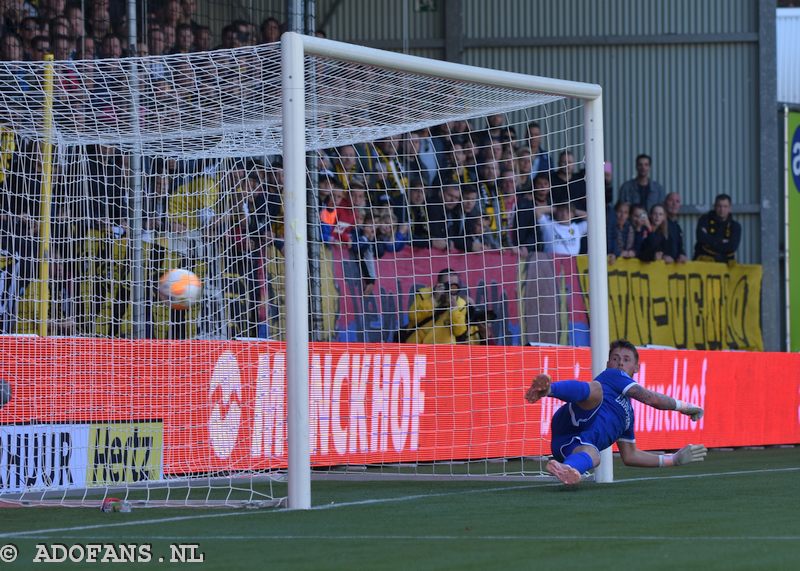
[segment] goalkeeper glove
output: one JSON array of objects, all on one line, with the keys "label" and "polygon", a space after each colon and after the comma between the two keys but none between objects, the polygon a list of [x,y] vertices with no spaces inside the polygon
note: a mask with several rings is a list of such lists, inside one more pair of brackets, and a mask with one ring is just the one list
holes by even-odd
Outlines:
[{"label": "goalkeeper glove", "polygon": [[702,408],[694,404],[675,399],[676,405],[674,409],[690,417],[694,421],[700,420],[703,416],[704,412]]},{"label": "goalkeeper glove", "polygon": [[708,451],[704,445],[699,445],[689,444],[682,448],[672,455],[673,457],[673,465],[677,466],[695,462],[699,462],[704,460]]},{"label": "goalkeeper glove", "polygon": [[534,403],[543,398],[549,395],[551,383],[551,379],[549,375],[543,373],[536,376],[530,387],[526,392],[525,397],[529,403]]}]

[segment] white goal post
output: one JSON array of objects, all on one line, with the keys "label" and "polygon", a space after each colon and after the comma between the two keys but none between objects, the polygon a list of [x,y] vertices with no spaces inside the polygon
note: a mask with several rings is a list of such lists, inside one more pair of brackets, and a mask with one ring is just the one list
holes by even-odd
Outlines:
[{"label": "white goal post", "polygon": [[[361,47],[289,32],[282,36],[283,140],[286,193],[286,223],[296,231],[286,233],[287,331],[288,430],[289,450],[289,508],[308,509],[311,504],[309,431],[308,326],[308,275],[306,227],[306,170],[305,153],[319,148],[308,138],[309,117],[316,117],[316,110],[307,110],[306,101],[314,91],[306,82],[307,56],[347,61],[361,65],[521,92],[531,92],[578,98],[585,101],[585,154],[588,219],[590,318],[591,322],[602,325],[591,330],[592,375],[596,376],[605,369],[609,344],[605,214],[603,175],[604,152],[602,106],[602,89],[596,85],[531,76],[450,63]],[[612,479],[611,450],[605,450],[596,480],[606,482]],[[398,131],[412,130],[407,125]],[[318,128],[311,122],[310,129]]]}]

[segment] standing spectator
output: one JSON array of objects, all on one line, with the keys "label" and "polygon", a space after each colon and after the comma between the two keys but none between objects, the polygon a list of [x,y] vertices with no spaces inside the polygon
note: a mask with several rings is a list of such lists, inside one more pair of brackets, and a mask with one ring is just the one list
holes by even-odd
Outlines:
[{"label": "standing spectator", "polygon": [[399,217],[401,222],[406,222],[410,228],[410,233],[411,243],[413,247],[424,248],[430,248],[430,231],[428,215],[428,211],[424,187],[420,184],[413,184],[409,190],[408,199],[407,218]]},{"label": "standing spectator", "polygon": [[652,230],[643,241],[638,256],[641,261],[655,261],[662,260],[666,263],[670,263],[675,260],[667,254],[667,246],[669,239],[669,235],[668,222],[666,217],[666,213],[662,205],[658,204],[651,208],[649,217]]},{"label": "standing spectator", "polygon": [[179,19],[179,23],[189,25],[193,30],[199,25],[195,20],[197,13],[197,4],[196,0],[181,0],[180,3],[181,9]]},{"label": "standing spectator", "polygon": [[5,61],[23,61],[22,41],[18,35],[12,32],[6,32],[0,39],[0,57]]},{"label": "standing spectator", "polygon": [[209,26],[196,26],[193,28],[194,44],[196,51],[204,52],[212,50],[211,33]]},{"label": "standing spectator", "polygon": [[367,296],[372,294],[377,277],[377,260],[385,254],[385,244],[377,239],[376,230],[371,211],[361,210],[358,215],[357,223],[353,230],[351,250],[354,258],[359,262],[362,290],[363,295]]},{"label": "standing spectator", "polygon": [[551,169],[549,153],[542,145],[542,136],[540,124],[535,121],[528,124],[527,129],[531,159],[531,170],[533,179],[540,173],[548,173]]},{"label": "standing spectator", "polygon": [[700,217],[697,224],[694,259],[700,261],[735,262],[735,254],[741,240],[741,225],[732,218],[731,211],[731,197],[726,194],[720,194],[715,197],[714,209]]},{"label": "standing spectator", "polygon": [[65,14],[69,23],[70,31],[70,35],[75,38],[84,36],[86,35],[83,11],[80,5],[71,5],[67,7]]},{"label": "standing spectator", "polygon": [[549,201],[549,176],[545,173],[538,175],[534,181],[534,189],[520,194],[516,206],[514,220],[514,227],[511,233],[511,244],[517,247],[520,258],[525,259],[531,251],[542,251],[543,245],[537,220],[545,214],[552,215],[552,207]]},{"label": "standing spectator", "polygon": [[639,154],[636,159],[636,166],[637,174],[636,178],[627,181],[621,186],[619,194],[619,201],[629,202],[632,205],[641,205],[649,212],[654,205],[663,203],[665,196],[665,192],[662,186],[656,181],[651,179],[651,157],[646,154]]},{"label": "standing spectator", "polygon": [[110,11],[109,10],[109,0],[92,0],[91,7],[91,14],[88,20],[91,28],[91,32],[87,31],[87,35],[92,35],[96,37],[101,38],[112,31]]},{"label": "standing spectator", "polygon": [[629,219],[630,209],[630,204],[623,202],[618,202],[615,208],[615,220],[607,226],[608,234],[608,258],[609,264],[613,264],[617,258],[632,258],[637,256],[634,250],[634,229]]},{"label": "standing spectator", "polygon": [[0,16],[2,19],[2,34],[16,33],[20,25],[26,14],[22,0],[13,0],[0,3]]},{"label": "standing spectator", "polygon": [[101,58],[112,58],[117,59],[121,58],[123,54],[122,49],[122,43],[117,35],[109,34],[102,38],[100,53]]},{"label": "standing spectator", "polygon": [[574,209],[577,216],[586,216],[586,192],[585,179],[576,177],[576,166],[573,154],[569,151],[562,151],[559,156],[557,169],[552,171],[551,182],[551,197],[553,205],[568,204]]},{"label": "standing spectator", "polygon": [[451,250],[464,251],[463,238],[464,220],[460,187],[456,185],[451,184],[441,187],[441,197],[428,205],[428,211],[429,229],[432,248],[446,251]]},{"label": "standing spectator", "polygon": [[281,29],[281,24],[275,17],[268,17],[261,23],[260,32],[262,43],[272,43],[280,41]]},{"label": "standing spectator", "polygon": [[179,24],[176,28],[175,45],[171,53],[176,54],[185,54],[193,52],[195,50],[194,45],[194,34],[191,26],[187,24]]},{"label": "standing spectator", "polygon": [[608,225],[615,218],[615,206],[613,202],[613,180],[612,163],[609,161],[604,161],[604,179],[605,191],[606,219]]},{"label": "standing spectator", "polygon": [[436,285],[432,288],[425,287],[418,290],[408,312],[409,321],[407,327],[400,332],[399,342],[423,344],[466,342],[468,337],[468,305],[466,299],[461,296],[462,287],[458,274],[448,267],[438,274]]},{"label": "standing spectator", "polygon": [[671,192],[666,195],[664,206],[668,222],[668,227],[670,242],[667,249],[670,256],[674,258],[676,262],[683,263],[687,261],[687,257],[684,245],[684,237],[682,229],[678,221],[678,215],[680,211],[681,203],[681,199],[679,193],[675,192]]}]

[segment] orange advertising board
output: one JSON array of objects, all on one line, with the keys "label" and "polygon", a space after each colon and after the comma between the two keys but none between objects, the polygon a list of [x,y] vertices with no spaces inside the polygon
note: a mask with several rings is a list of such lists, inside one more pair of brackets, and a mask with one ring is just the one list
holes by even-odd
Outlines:
[{"label": "orange advertising board", "polygon": [[[0,339],[0,377],[11,383],[13,398],[0,412],[0,424],[89,423],[127,421],[163,423],[163,474],[284,467],[286,463],[286,364],[283,344],[270,342],[52,339],[10,337]],[[545,369],[557,380],[571,378],[590,380],[590,355],[588,349],[523,347],[418,346],[387,344],[313,344],[310,353],[310,435],[313,464],[318,466],[351,463],[404,462],[549,454],[549,418],[560,403],[549,398],[536,405],[527,405],[522,397],[532,376]],[[697,424],[677,413],[652,410],[636,402],[636,434],[641,449],[671,449],[693,441],[710,447],[800,443],[800,355],[695,351],[642,350],[639,381],[647,387],[704,406],[707,415]]]}]

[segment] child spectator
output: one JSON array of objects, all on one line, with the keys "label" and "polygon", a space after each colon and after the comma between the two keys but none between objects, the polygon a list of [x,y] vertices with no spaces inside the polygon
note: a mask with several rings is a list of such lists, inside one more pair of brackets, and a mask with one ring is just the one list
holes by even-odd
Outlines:
[{"label": "child spectator", "polygon": [[631,209],[630,220],[634,233],[634,239],[633,248],[634,254],[638,257],[643,241],[647,237],[651,230],[650,223],[647,213],[644,207],[640,205],[634,205]]},{"label": "child spectator", "polygon": [[553,217],[544,213],[539,219],[545,252],[561,256],[575,256],[579,254],[581,238],[588,233],[588,224],[586,220],[574,221],[575,209],[571,204],[562,203],[554,206]]},{"label": "child spectator", "polygon": [[615,220],[608,227],[608,258],[609,264],[613,264],[617,258],[631,258],[636,257],[634,246],[635,233],[629,218],[630,208],[630,204],[626,202],[618,202],[615,207]]},{"label": "child spectator", "polygon": [[675,260],[665,252],[669,238],[669,232],[665,209],[661,204],[656,204],[650,210],[650,222],[652,230],[643,241],[639,253],[639,259],[643,261],[653,261],[662,260],[667,263],[671,263]]}]

